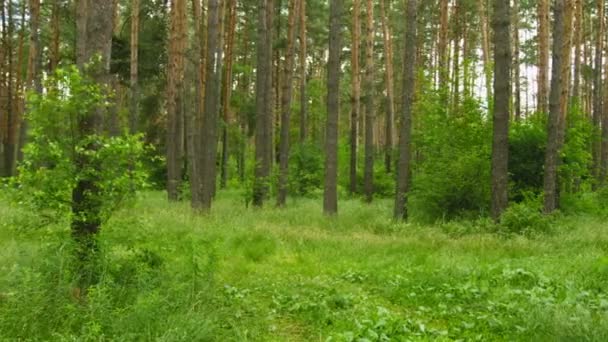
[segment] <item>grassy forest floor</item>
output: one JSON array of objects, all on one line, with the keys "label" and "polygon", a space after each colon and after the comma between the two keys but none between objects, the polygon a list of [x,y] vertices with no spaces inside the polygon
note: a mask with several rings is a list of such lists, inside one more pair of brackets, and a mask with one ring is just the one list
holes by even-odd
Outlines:
[{"label": "grassy forest floor", "polygon": [[392,201],[379,200],[368,206],[357,200],[342,200],[338,218],[325,218],[321,213],[320,200],[302,199],[290,202],[287,209],[246,210],[238,193],[221,192],[211,214],[201,217],[193,216],[187,203],[169,204],[161,193],[145,193],[134,206],[120,211],[107,223],[99,237],[103,254],[99,266],[101,278],[85,300],[77,300],[70,279],[69,229],[66,221],[39,228],[44,221],[38,213],[23,212],[0,199],[0,340],[60,340],[265,341],[338,341],[433,340],[521,340],[608,341],[608,226],[605,219],[590,217],[562,217],[552,220],[550,233],[522,236],[483,231],[484,222],[438,224],[434,226],[394,223],[390,219]]}]

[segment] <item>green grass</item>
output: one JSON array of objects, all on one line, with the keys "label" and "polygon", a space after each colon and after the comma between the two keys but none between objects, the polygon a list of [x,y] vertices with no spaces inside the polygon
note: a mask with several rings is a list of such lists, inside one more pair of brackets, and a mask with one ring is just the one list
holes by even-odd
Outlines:
[{"label": "green grass", "polygon": [[187,203],[168,204],[161,193],[146,193],[135,205],[116,214],[99,235],[103,255],[98,266],[102,279],[90,289],[85,300],[77,300],[70,278],[70,242],[66,221],[42,227],[39,216],[0,202],[0,340],[241,341],[347,341],[465,340],[608,341],[608,236],[604,219],[589,217],[563,217],[551,221],[550,233],[519,235],[480,232],[472,222],[431,226],[393,223],[390,218],[391,201],[379,201],[367,206],[356,200],[342,200],[339,217],[327,218],[321,214],[320,200],[302,199],[290,202],[287,209],[245,209],[242,201],[235,193],[221,193],[210,215],[193,216]]}]

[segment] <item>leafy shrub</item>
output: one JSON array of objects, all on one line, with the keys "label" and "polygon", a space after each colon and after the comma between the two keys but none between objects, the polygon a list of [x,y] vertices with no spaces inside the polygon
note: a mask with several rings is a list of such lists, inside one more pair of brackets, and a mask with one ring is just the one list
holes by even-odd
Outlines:
[{"label": "leafy shrub", "polygon": [[430,95],[417,104],[417,112],[426,113],[415,120],[414,141],[418,155],[414,157],[413,181],[409,204],[412,218],[425,221],[434,221],[440,219],[451,219],[459,217],[477,217],[487,211],[490,195],[490,171],[491,133],[490,126],[476,101],[472,99],[466,99],[459,111],[447,117],[441,107],[437,105],[438,99]]},{"label": "leafy shrub", "polygon": [[313,144],[303,144],[293,146],[290,153],[289,168],[289,184],[291,192],[296,195],[301,196],[309,195],[322,187],[324,172],[324,165],[323,154],[319,147]]},{"label": "leafy shrub", "polygon": [[501,217],[500,226],[503,231],[508,233],[525,234],[536,232],[547,232],[550,228],[550,219],[541,212],[539,205],[526,201],[528,202],[516,203],[512,204],[503,214]]},{"label": "leafy shrub", "polygon": [[[105,89],[79,73],[75,66],[64,69],[58,69],[53,77],[46,81],[46,91],[43,95],[30,94],[28,101],[29,142],[24,148],[24,161],[19,168],[19,176],[13,181],[18,190],[14,192],[16,201],[36,211],[54,213],[58,218],[71,213],[72,192],[80,180],[95,180],[96,193],[84,194],[92,201],[101,205],[100,220],[104,221],[108,219],[111,213],[132,196],[136,190],[146,184],[146,174],[143,170],[142,157],[145,147],[139,135],[125,135],[110,137],[98,134],[84,134],[77,126],[83,115],[95,111],[106,111],[109,105],[108,96]],[[88,162],[78,167],[79,161],[85,155]]]},{"label": "leafy shrub", "polygon": [[545,127],[546,123],[543,116],[535,115],[523,121],[515,123],[511,126],[509,138],[509,161],[510,187],[510,196],[512,200],[519,202],[524,201],[529,194],[539,195],[542,190],[543,183],[544,165],[547,136]]}]

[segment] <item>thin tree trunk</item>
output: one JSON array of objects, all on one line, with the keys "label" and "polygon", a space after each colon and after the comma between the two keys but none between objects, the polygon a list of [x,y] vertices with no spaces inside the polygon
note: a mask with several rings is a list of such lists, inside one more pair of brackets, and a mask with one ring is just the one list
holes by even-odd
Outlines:
[{"label": "thin tree trunk", "polygon": [[306,92],[307,84],[307,38],[306,34],[307,30],[306,23],[306,0],[300,0],[299,26],[300,42],[299,60],[300,66],[300,127],[299,131],[300,137],[300,143],[304,143],[307,138],[308,121],[307,110],[308,105],[307,90]]},{"label": "thin tree trunk", "polygon": [[167,108],[168,124],[166,144],[167,146],[167,169],[168,181],[167,185],[168,199],[171,201],[177,201],[179,196],[179,189],[182,178],[182,158],[181,154],[183,137],[182,133],[183,121],[183,116],[181,102],[183,98],[182,96],[185,58],[184,58],[186,38],[186,5],[185,0],[174,0],[171,4],[169,51],[168,50],[169,62],[167,74]]},{"label": "thin tree trunk", "polygon": [[539,47],[539,66],[538,77],[537,108],[540,113],[547,113],[547,109],[548,99],[547,101],[549,78],[549,27],[550,23],[549,16],[549,0],[538,0],[538,21],[539,29],[538,27]]},{"label": "thin tree trunk", "polygon": [[573,93],[572,95],[576,102],[578,107],[582,109],[582,101],[580,92],[581,84],[581,65],[582,51],[583,29],[583,0],[575,0],[575,5],[576,11],[575,16],[574,39],[574,46],[575,50],[574,55],[575,60],[574,62]]},{"label": "thin tree trunk", "polygon": [[232,120],[232,116],[230,104],[232,89],[232,75],[234,40],[236,25],[236,0],[228,0],[228,16],[229,20],[226,33],[226,51],[223,86],[222,95],[222,109],[223,113],[222,138],[221,166],[220,179],[220,188],[225,188],[228,176],[229,146],[229,139],[228,134],[230,125]]},{"label": "thin tree trunk", "polygon": [[439,41],[438,45],[439,65],[439,85],[443,104],[447,106],[447,101],[449,94],[449,62],[448,43],[449,35],[448,37],[449,27],[449,0],[440,0],[440,18]]},{"label": "thin tree trunk", "polygon": [[10,0],[7,5],[7,14],[8,23],[6,29],[5,44],[7,52],[7,61],[6,108],[6,117],[5,121],[7,126],[6,135],[4,143],[4,172],[3,176],[9,177],[14,174],[15,157],[17,133],[15,124],[14,101],[14,86],[13,82],[14,76],[13,53],[13,32],[14,28],[13,21],[13,7]]},{"label": "thin tree trunk", "polygon": [[462,18],[464,10],[462,4],[462,0],[455,0],[455,4],[453,8],[453,13],[452,15],[454,23],[453,30],[453,48],[452,55],[453,53],[452,64],[452,84],[453,88],[452,93],[452,112],[457,113],[460,106],[460,82],[461,78],[460,74],[461,60],[460,62],[461,46],[463,18]]},{"label": "thin tree trunk", "polygon": [[365,72],[364,83],[365,95],[364,99],[365,109],[365,153],[364,176],[364,190],[366,202],[371,202],[373,198],[374,151],[374,123],[375,119],[374,98],[375,94],[374,89],[374,64],[373,53],[374,35],[373,4],[372,0],[366,0],[366,18],[365,57]]},{"label": "thin tree trunk", "polygon": [[202,169],[202,187],[201,198],[202,210],[207,211],[211,208],[211,204],[215,191],[216,173],[218,122],[220,106],[222,63],[223,38],[222,29],[223,18],[220,0],[209,0],[208,5],[207,57],[206,74],[207,79],[206,81],[204,107],[202,122],[203,129],[202,144],[202,161],[201,165]]},{"label": "thin tree trunk", "polygon": [[135,134],[137,130],[139,98],[138,69],[138,58],[139,36],[139,0],[132,0],[131,19],[130,66],[130,86],[131,90],[130,97],[129,129],[130,134]]},{"label": "thin tree trunk", "polygon": [[327,118],[325,148],[326,151],[324,197],[323,207],[325,215],[336,215],[338,210],[337,195],[338,153],[338,134],[340,87],[340,52],[342,48],[341,26],[342,4],[342,0],[330,0],[329,56],[327,68]]},{"label": "thin tree trunk", "polygon": [[289,13],[288,22],[287,45],[285,57],[284,67],[283,86],[281,104],[281,119],[280,150],[279,155],[280,161],[279,180],[277,204],[279,207],[285,206],[287,194],[288,169],[289,153],[289,146],[291,107],[292,90],[294,57],[295,47],[295,21],[297,17],[298,0],[289,0]]},{"label": "thin tree trunk", "polygon": [[352,74],[351,106],[350,139],[350,184],[349,189],[351,194],[356,193],[357,189],[358,131],[360,111],[360,98],[361,94],[360,83],[361,79],[360,70],[360,40],[361,34],[360,13],[360,0],[353,0],[352,27],[353,36],[352,41],[351,66]]},{"label": "thin tree trunk", "polygon": [[52,72],[55,70],[58,65],[60,61],[60,12],[61,8],[60,3],[61,0],[53,0],[53,4],[51,16],[51,41],[50,48],[49,71]]},{"label": "thin tree trunk", "polygon": [[189,113],[187,120],[187,145],[189,173],[191,192],[191,207],[196,211],[200,210],[202,206],[201,191],[202,193],[201,150],[201,131],[202,107],[203,102],[202,97],[201,61],[202,57],[201,46],[203,30],[201,0],[192,0],[193,20],[194,24],[193,49],[194,83],[195,94],[194,99],[194,108]]},{"label": "thin tree trunk", "polygon": [[490,31],[488,21],[488,15],[487,10],[485,4],[486,0],[478,0],[478,9],[480,17],[482,40],[482,47],[483,67],[485,79],[486,93],[486,101],[490,102],[492,98],[492,71],[490,41]]},{"label": "thin tree trunk", "polygon": [[[564,56],[560,53],[554,53],[553,57],[549,115],[548,120],[548,139],[545,159],[544,188],[544,212],[548,214],[553,212],[558,206],[558,178],[557,167],[559,163],[559,130],[561,113],[560,96],[564,85],[561,77],[561,70]],[[556,0],[554,7],[554,20],[553,51],[559,51],[563,48],[564,40],[564,14],[565,0]]]},{"label": "thin tree trunk", "polygon": [[269,180],[271,165],[271,154],[272,106],[272,38],[272,24],[273,0],[260,0],[258,10],[258,32],[256,82],[256,124],[255,147],[255,157],[256,161],[255,170],[255,175],[252,201],[254,206],[261,207],[268,194],[270,178]]},{"label": "thin tree trunk", "polygon": [[409,188],[411,171],[411,143],[412,121],[412,113],[416,75],[416,54],[415,45],[417,33],[416,31],[417,27],[416,23],[417,19],[417,0],[408,0],[407,5],[407,28],[405,36],[405,40],[403,89],[404,99],[400,126],[399,149],[399,158],[396,173],[396,189],[394,211],[394,218],[398,220],[407,219],[408,215],[407,206]]},{"label": "thin tree trunk", "polygon": [[[605,12],[605,4],[604,0],[596,0],[597,8],[597,18],[595,47],[595,68],[593,76],[594,81],[593,102],[593,126],[599,131],[601,126],[602,116],[602,94],[603,54],[605,24],[605,20],[604,16]],[[599,139],[596,139],[593,144],[593,175],[599,182],[601,173],[600,169],[601,159],[601,143]]]},{"label": "thin tree trunk", "polygon": [[386,79],[387,103],[386,122],[385,133],[386,137],[385,144],[385,168],[388,174],[392,169],[393,143],[394,129],[393,125],[394,121],[394,112],[395,108],[394,101],[393,61],[392,42],[390,27],[390,21],[385,8],[385,0],[380,0],[381,19],[383,32],[386,67]]},{"label": "thin tree trunk", "polygon": [[494,32],[494,54],[495,58],[494,77],[493,133],[492,162],[492,194],[491,211],[493,219],[498,221],[508,205],[508,171],[509,145],[508,140],[511,86],[512,51],[511,44],[511,27],[510,4],[506,1],[494,1],[494,18],[493,22]]},{"label": "thin tree trunk", "polygon": [[522,108],[521,99],[521,85],[520,62],[521,64],[520,55],[519,25],[520,26],[519,0],[514,0],[513,3],[512,14],[513,22],[511,26],[513,39],[512,41],[513,51],[513,69],[512,67],[513,75],[513,101],[515,121],[520,121],[522,117],[521,106]]}]

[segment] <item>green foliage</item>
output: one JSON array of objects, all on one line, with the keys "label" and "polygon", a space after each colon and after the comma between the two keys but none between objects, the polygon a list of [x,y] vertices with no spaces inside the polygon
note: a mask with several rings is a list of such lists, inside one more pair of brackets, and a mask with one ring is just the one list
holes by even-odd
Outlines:
[{"label": "green foliage", "polygon": [[[95,179],[98,192],[86,196],[96,196],[92,200],[102,203],[101,219],[106,220],[117,207],[134,195],[135,191],[144,185],[146,180],[141,158],[145,148],[140,136],[126,135],[113,137],[97,134],[85,134],[78,126],[84,116],[93,111],[104,111],[109,105],[109,100],[101,87],[81,75],[75,67],[58,69],[55,75],[46,82],[46,93],[42,95],[33,94],[29,96],[27,117],[30,129],[28,144],[24,148],[24,161],[19,168],[19,175],[14,179],[15,187],[14,195],[18,202],[36,211],[47,212],[60,218],[70,213],[72,196],[72,191],[81,179]],[[80,167],[78,165],[80,156],[85,156],[88,162]]]},{"label": "green foliage", "polygon": [[290,193],[297,196],[303,196],[310,195],[322,188],[323,184],[324,168],[323,152],[315,144],[299,144],[292,147],[289,160],[289,179]]},{"label": "green foliage", "polygon": [[509,153],[510,195],[511,199],[517,202],[523,201],[531,193],[537,195],[542,191],[546,143],[547,144],[546,121],[544,116],[537,114],[522,121],[512,123],[510,130],[509,141]]},{"label": "green foliage", "polygon": [[382,340],[578,340],[605,341],[608,333],[605,317],[608,307],[608,297],[603,287],[608,277],[603,220],[589,217],[555,217],[553,233],[537,237],[488,234],[492,224],[486,220],[460,221],[460,226],[440,227],[395,223],[390,216],[392,201],[381,199],[365,205],[355,198],[341,201],[341,216],[324,218],[318,199],[300,199],[282,210],[271,206],[256,210],[243,210],[237,192],[219,192],[213,210],[205,216],[193,215],[187,203],[167,203],[162,192],[148,193],[132,208],[119,210],[100,233],[99,282],[85,294],[74,290],[68,222],[54,223],[54,228],[34,231],[21,230],[14,218],[26,214],[27,208],[8,206],[0,193],[0,317],[0,339],[66,340],[259,341],[296,341],[321,340],[339,341]]},{"label": "green foliage", "polygon": [[489,204],[490,186],[490,169],[491,133],[490,126],[476,101],[467,98],[457,112],[447,116],[439,103],[439,95],[431,94],[420,99],[417,103],[415,113],[425,113],[416,118],[414,140],[418,155],[414,157],[415,162],[410,200],[410,212],[413,218],[426,221],[432,221],[444,218],[449,219],[457,217],[476,217],[486,212]]},{"label": "green foliage", "polygon": [[599,138],[599,134],[593,126],[592,123],[582,112],[574,110],[568,113],[568,126],[566,130],[565,142],[561,152],[563,162],[559,169],[560,180],[563,185],[563,189],[567,192],[574,192],[580,190],[585,183],[589,184],[594,181],[591,178],[590,172],[592,163],[592,154],[589,148],[594,141]]},{"label": "green foliage", "polygon": [[501,215],[500,226],[501,230],[508,233],[520,234],[543,233],[548,232],[551,227],[551,222],[550,218],[541,212],[541,206],[540,202],[534,203],[530,201],[519,203],[514,203]]}]

